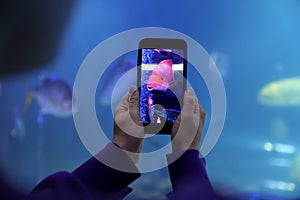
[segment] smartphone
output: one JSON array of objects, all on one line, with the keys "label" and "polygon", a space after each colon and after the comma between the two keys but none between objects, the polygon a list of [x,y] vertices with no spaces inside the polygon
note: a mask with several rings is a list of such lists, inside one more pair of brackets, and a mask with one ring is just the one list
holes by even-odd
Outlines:
[{"label": "smartphone", "polygon": [[165,38],[144,38],[139,42],[138,53],[138,59],[137,82],[140,94],[140,116],[145,127],[145,133],[152,134],[171,134],[173,125],[181,111],[183,97],[186,86],[187,62],[187,46],[185,41],[181,39]]}]

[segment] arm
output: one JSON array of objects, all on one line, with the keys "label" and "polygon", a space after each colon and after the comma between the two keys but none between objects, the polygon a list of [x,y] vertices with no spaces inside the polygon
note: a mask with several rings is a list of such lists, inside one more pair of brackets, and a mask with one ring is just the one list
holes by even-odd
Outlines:
[{"label": "arm", "polygon": [[199,150],[201,136],[206,114],[200,105],[196,97],[191,89],[187,89],[184,97],[182,110],[174,124],[171,135],[172,141],[172,147],[173,153],[168,155],[167,154],[168,165],[173,191],[167,195],[169,199],[203,199],[207,200],[214,199],[214,192],[206,172],[204,158],[200,158],[198,148]]},{"label": "arm", "polygon": [[[52,175],[43,180],[29,195],[29,199],[53,199],[57,200],[64,199],[122,199],[133,189],[126,187],[141,175],[135,165],[135,164],[139,159],[139,154],[142,148],[143,134],[143,129],[139,115],[139,101],[138,90],[133,87],[123,98],[115,111],[115,118],[113,142],[108,144],[105,148],[71,173],[65,172],[59,172]],[[130,172],[125,172],[114,169],[100,162],[101,160],[122,164]]]},{"label": "arm", "polygon": [[[169,199],[200,199],[211,200],[215,199],[214,196],[214,192],[211,184],[206,172],[205,166],[205,162],[204,158],[199,158],[199,152],[196,150],[186,150],[178,159],[171,163],[168,167],[173,191],[167,195]],[[172,160],[174,156],[173,154],[167,155],[168,162]]]},{"label": "arm", "polygon": [[118,157],[119,161],[130,165],[135,170],[137,170],[134,164],[125,152],[115,151],[116,146],[110,143],[96,155],[87,161],[71,173],[65,172],[59,172],[52,175],[43,180],[31,193],[28,199],[78,199],[92,199],[96,198],[105,199],[122,199],[133,190],[127,186],[139,177],[141,173],[129,173],[116,170],[109,167],[103,164],[94,157],[104,158],[108,156],[111,157]]},{"label": "arm", "polygon": [[83,165],[76,169],[72,174],[74,175],[87,187],[87,191],[94,196],[98,198],[103,197],[110,199],[114,197],[113,199],[121,199],[125,197],[132,189],[127,186],[139,177],[141,173],[132,173],[124,172],[113,169],[98,161],[97,159],[101,159],[118,158],[118,162],[125,164],[130,167],[134,171],[138,171],[134,163],[128,157],[125,152],[116,150],[117,147],[110,142],[103,150],[94,157],[89,160]]}]

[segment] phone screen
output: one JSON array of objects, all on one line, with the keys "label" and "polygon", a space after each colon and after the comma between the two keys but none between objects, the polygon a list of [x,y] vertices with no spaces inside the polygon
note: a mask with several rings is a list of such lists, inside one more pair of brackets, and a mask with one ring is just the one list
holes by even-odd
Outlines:
[{"label": "phone screen", "polygon": [[186,60],[185,62],[186,49],[179,45],[174,47],[172,48],[150,48],[144,47],[139,50],[139,61],[140,67],[138,79],[138,83],[140,83],[140,115],[144,125],[152,124],[153,125],[159,125],[164,124],[163,128],[157,133],[162,134],[170,134],[172,126],[180,113],[185,88],[186,68]]}]

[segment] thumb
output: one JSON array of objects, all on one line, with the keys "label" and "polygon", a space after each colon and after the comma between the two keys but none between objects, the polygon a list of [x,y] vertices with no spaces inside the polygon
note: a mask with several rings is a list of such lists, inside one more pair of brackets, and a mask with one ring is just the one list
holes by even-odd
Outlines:
[{"label": "thumb", "polygon": [[137,88],[133,86],[132,86],[129,91],[129,95],[128,99],[129,103],[129,109],[130,115],[134,121],[138,124],[142,123],[141,122],[141,120],[139,110],[140,105],[139,104],[139,92]]},{"label": "thumb", "polygon": [[184,120],[188,120],[186,118],[190,117],[188,116],[192,117],[193,116],[189,113],[194,113],[195,107],[195,102],[196,104],[195,100],[194,93],[192,89],[188,88],[189,89],[186,89],[184,97],[182,110],[181,113],[182,116],[181,116]]},{"label": "thumb", "polygon": [[129,105],[128,99],[130,95],[129,95],[128,91],[122,98],[120,102],[116,108],[115,109],[115,113],[125,112],[128,111]]},{"label": "thumb", "polygon": [[129,108],[139,108],[139,94],[138,90],[135,86],[131,86],[129,91],[128,100],[129,104]]}]

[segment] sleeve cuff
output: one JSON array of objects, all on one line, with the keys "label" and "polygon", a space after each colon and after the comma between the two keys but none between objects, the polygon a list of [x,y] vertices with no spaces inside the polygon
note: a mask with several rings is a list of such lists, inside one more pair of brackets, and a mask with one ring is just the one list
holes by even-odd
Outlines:
[{"label": "sleeve cuff", "polygon": [[181,156],[186,157],[188,153],[189,158],[190,157],[197,157],[202,160],[200,161],[203,162],[204,166],[206,165],[206,162],[204,158],[198,150],[193,149],[189,149],[185,151],[174,152],[166,155],[168,164],[169,165],[179,159]]},{"label": "sleeve cuff", "polygon": [[[130,184],[135,180],[141,175],[135,165],[124,151],[123,151],[118,147],[111,143],[108,143],[106,147],[75,170],[71,173],[74,175],[83,183],[92,194],[98,193],[106,194],[110,196],[122,192],[128,194],[133,189],[126,187]],[[125,168],[135,173],[124,172],[114,169],[106,165],[98,160],[104,160],[111,163],[115,164],[119,164],[125,165]]]},{"label": "sleeve cuff", "polygon": [[167,159],[169,164],[168,167],[173,190],[173,191],[166,196],[170,199],[208,199],[206,200],[214,199],[214,192],[206,172],[205,165],[205,160],[202,156],[200,159],[199,150],[187,150],[184,152],[178,152],[167,155]]}]

